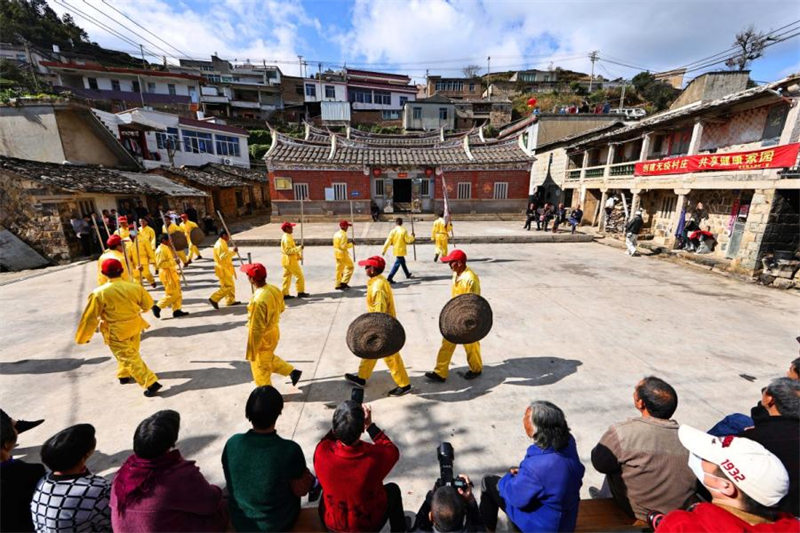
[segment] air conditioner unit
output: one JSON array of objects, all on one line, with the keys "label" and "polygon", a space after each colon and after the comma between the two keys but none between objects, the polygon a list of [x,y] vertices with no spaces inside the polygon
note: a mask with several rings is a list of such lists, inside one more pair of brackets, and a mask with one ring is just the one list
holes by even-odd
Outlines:
[{"label": "air conditioner unit", "polygon": [[229,158],[223,158],[222,161],[223,164],[226,165],[232,165],[232,160]]}]

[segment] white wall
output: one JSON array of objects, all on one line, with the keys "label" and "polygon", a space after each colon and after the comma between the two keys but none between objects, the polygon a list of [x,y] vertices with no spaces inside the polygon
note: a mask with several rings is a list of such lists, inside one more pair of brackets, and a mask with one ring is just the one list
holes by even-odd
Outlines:
[{"label": "white wall", "polygon": [[[175,84],[175,95],[189,96],[189,87],[195,87],[194,83],[176,80],[164,81],[160,79],[141,77],[141,89],[145,92],[150,92],[156,94],[170,94],[168,84]],[[88,78],[95,78],[97,81],[97,88],[100,90],[113,90],[112,83],[112,79],[120,81],[120,91],[134,92],[133,87],[134,78],[108,77],[97,77],[88,75],[83,77],[84,88],[90,89]],[[155,91],[148,91],[148,83],[155,83]]]},{"label": "white wall", "polygon": [[[180,151],[176,150],[174,154],[174,163],[176,167],[184,165],[198,166],[210,163],[223,163],[223,159],[230,159],[232,165],[250,168],[250,164],[247,137],[230,133],[179,126],[180,136]],[[186,152],[183,137],[183,130],[210,133],[214,136],[214,152],[216,152],[216,135],[222,135],[239,138],[240,156],[222,155],[215,153],[198,153]],[[151,168],[158,166],[169,166],[170,162],[167,150],[158,148],[155,132],[147,132],[146,137],[148,150],[152,153],[159,153],[162,161],[146,161],[146,167]]]},{"label": "white wall", "polygon": [[[304,95],[305,93],[305,86],[309,84],[314,85],[316,91],[316,95],[312,97],[307,95],[305,97],[305,102],[334,101],[347,101],[347,94],[346,85],[342,83],[319,81],[312,79],[306,79],[304,82]],[[335,94],[333,99],[325,97],[325,86],[334,86]]]}]

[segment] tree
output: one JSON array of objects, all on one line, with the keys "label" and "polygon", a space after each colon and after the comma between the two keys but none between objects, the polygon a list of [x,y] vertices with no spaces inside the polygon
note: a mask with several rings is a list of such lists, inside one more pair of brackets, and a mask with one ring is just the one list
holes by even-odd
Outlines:
[{"label": "tree", "polygon": [[466,66],[462,68],[462,72],[466,78],[473,78],[477,76],[480,71],[481,67],[478,65],[471,64]]},{"label": "tree", "polygon": [[742,71],[746,69],[748,63],[762,56],[766,43],[770,39],[763,33],[757,32],[752,25],[743,31],[737,34],[733,46],[740,48],[736,55],[728,59],[725,64],[728,68]]}]

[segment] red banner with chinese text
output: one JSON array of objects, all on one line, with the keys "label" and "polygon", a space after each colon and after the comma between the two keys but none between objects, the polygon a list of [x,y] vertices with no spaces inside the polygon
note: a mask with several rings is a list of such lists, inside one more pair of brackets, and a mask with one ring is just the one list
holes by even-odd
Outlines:
[{"label": "red banner with chinese text", "polygon": [[786,145],[754,151],[717,154],[704,154],[652,161],[636,162],[634,175],[639,176],[664,175],[706,171],[746,170],[788,167],[793,167],[797,160],[798,152],[800,152],[800,143]]}]

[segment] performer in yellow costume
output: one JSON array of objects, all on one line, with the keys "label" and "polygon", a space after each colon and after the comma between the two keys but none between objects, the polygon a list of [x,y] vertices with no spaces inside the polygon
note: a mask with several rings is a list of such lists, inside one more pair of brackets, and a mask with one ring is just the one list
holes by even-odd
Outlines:
[{"label": "performer in yellow costume", "polygon": [[128,239],[129,237],[130,229],[127,218],[126,216],[119,216],[117,220],[118,224],[118,229],[113,232],[114,235],[119,235],[122,240]]},{"label": "performer in yellow costume", "polygon": [[230,248],[228,242],[230,237],[226,230],[222,229],[219,233],[219,237],[214,246],[213,253],[215,267],[215,273],[220,283],[220,288],[211,295],[209,301],[215,309],[219,309],[219,303],[224,297],[226,305],[235,305],[241,303],[235,300],[235,283],[234,279],[235,273],[233,259],[238,251],[237,247]]},{"label": "performer in yellow costume", "polygon": [[123,271],[120,278],[125,281],[130,281],[131,279],[126,259],[125,258],[124,246],[119,235],[112,234],[106,241],[106,249],[97,260],[97,285],[100,286],[106,283],[109,279],[102,273],[102,265],[105,260],[110,259],[116,259],[123,265]]},{"label": "performer in yellow costume", "polygon": [[452,232],[452,224],[447,222],[444,217],[444,212],[439,213],[439,218],[434,222],[432,230],[432,237],[435,247],[434,263],[439,257],[443,257],[447,255],[450,232]]},{"label": "performer in yellow costume", "polygon": [[130,231],[129,236],[130,240],[125,242],[127,255],[130,263],[133,276],[133,282],[141,284],[141,278],[145,278],[152,288],[156,287],[155,281],[150,269],[150,264],[155,262],[155,254],[150,244],[149,240],[141,235],[135,229]]},{"label": "performer in yellow costume", "polygon": [[282,222],[281,229],[284,233],[281,240],[281,263],[283,268],[282,285],[282,294],[285,299],[295,298],[289,294],[292,277],[294,277],[298,297],[306,297],[310,295],[305,292],[305,284],[303,272],[300,262],[303,253],[302,246],[297,246],[292,236],[294,224],[287,222]]},{"label": "performer in yellow costume", "polygon": [[[471,293],[480,295],[480,282],[478,277],[467,265],[467,256],[463,251],[455,249],[448,255],[441,258],[441,262],[448,263],[453,273],[451,297],[455,297],[462,294]],[[440,349],[437,355],[437,360],[434,372],[425,372],[425,377],[432,381],[439,382],[444,382],[448,376],[450,362],[454,352],[456,345],[443,338]],[[464,374],[464,378],[469,380],[478,377],[482,371],[482,362],[479,342],[464,344],[469,370]]]},{"label": "performer in yellow costume", "polygon": [[120,279],[124,267],[118,259],[109,258],[102,263],[102,271],[109,281],[97,288],[90,294],[87,305],[82,315],[75,337],[76,344],[84,344],[89,342],[99,325],[105,342],[118,362],[117,378],[121,384],[129,383],[132,379],[145,389],[144,396],[152,397],[162,386],[157,377],[142,360],[139,352],[141,332],[150,326],[141,317],[141,313],[151,308],[153,300],[142,286]]},{"label": "performer in yellow costume", "polygon": [[155,316],[159,319],[162,308],[171,307],[173,310],[173,318],[179,318],[190,313],[181,310],[182,302],[182,292],[175,254],[169,242],[169,237],[165,234],[161,234],[161,242],[155,253],[156,267],[159,272],[159,278],[164,288],[165,296],[154,305],[152,309]]},{"label": "performer in yellow costume", "polygon": [[[148,240],[150,244],[150,248],[153,252],[152,257],[149,262],[155,266],[155,251],[157,247],[156,234],[153,228],[149,224],[148,220],[145,218],[141,218],[139,221],[140,225],[139,232],[139,238],[142,239]],[[155,274],[158,274],[157,270]]]},{"label": "performer in yellow costume", "polygon": [[265,267],[259,263],[243,264],[240,270],[248,276],[251,283],[256,287],[248,307],[248,336],[246,352],[246,358],[251,364],[251,369],[256,386],[271,385],[271,374],[276,373],[290,377],[292,385],[296,385],[301,376],[302,372],[291,365],[274,353],[279,341],[280,335],[279,323],[281,314],[285,308],[282,295],[278,288],[266,283],[267,272]]},{"label": "performer in yellow costume", "polygon": [[349,288],[348,284],[354,271],[354,265],[348,250],[353,249],[353,243],[348,240],[347,230],[352,224],[345,220],[339,222],[339,230],[334,233],[333,240],[334,255],[336,264],[335,285],[335,290],[345,290]]},{"label": "performer in yellow costume", "polygon": [[[364,266],[369,279],[367,283],[367,291],[366,295],[368,312],[380,312],[396,317],[396,313],[391,286],[386,279],[381,275],[385,268],[385,260],[380,256],[374,256],[359,262],[359,266]],[[388,392],[388,396],[401,396],[407,394],[411,389],[409,378],[401,356],[399,352],[383,358],[397,386]],[[361,387],[365,386],[375,367],[377,360],[373,359],[362,359],[357,375],[346,373],[345,379]]]},{"label": "performer in yellow costume", "polygon": [[[169,215],[165,215],[165,222],[162,226],[162,234],[172,233],[178,231],[183,232],[183,230],[173,221],[169,218]],[[189,265],[191,261],[186,256],[185,250],[175,250],[175,252],[183,264],[184,267]],[[169,224],[166,222],[169,221]]]},{"label": "performer in yellow costume", "polygon": [[179,227],[185,233],[187,241],[189,244],[189,251],[188,256],[190,260],[195,259],[202,259],[200,252],[196,245],[192,243],[190,234],[191,234],[192,229],[200,227],[195,222],[191,221],[186,213],[182,213],[181,216],[182,221]]}]

